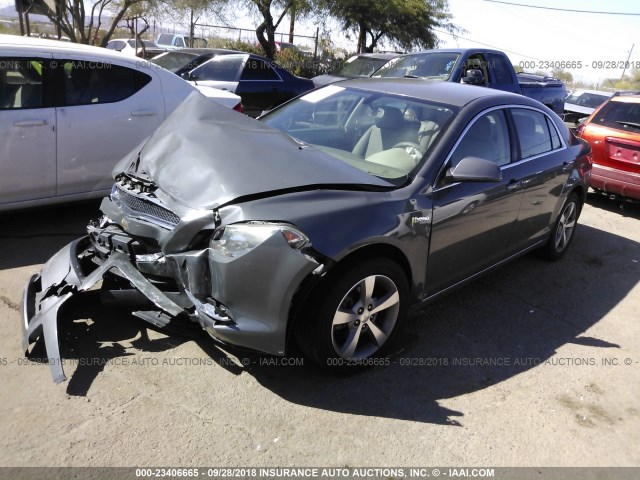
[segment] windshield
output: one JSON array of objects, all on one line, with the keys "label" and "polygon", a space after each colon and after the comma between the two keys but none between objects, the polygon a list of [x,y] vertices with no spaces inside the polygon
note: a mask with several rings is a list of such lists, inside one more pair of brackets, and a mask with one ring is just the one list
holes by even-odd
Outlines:
[{"label": "windshield", "polygon": [[334,157],[359,169],[398,185],[405,183],[420,167],[457,110],[455,107],[413,98],[330,85],[311,92],[261,117],[262,121],[285,132],[302,143],[315,147]]},{"label": "windshield", "polygon": [[376,72],[374,76],[387,77],[406,77],[435,78],[443,80],[447,80],[452,73],[460,55],[458,53],[444,52],[427,52],[423,53],[406,55],[393,60]]},{"label": "windshield", "polygon": [[173,40],[174,36],[173,34],[168,34],[164,33],[166,34],[161,34],[158,38],[157,43],[167,45],[171,45]]},{"label": "windshield", "polygon": [[592,123],[623,131],[640,132],[640,103],[636,103],[615,101],[611,101],[600,110],[593,119]]},{"label": "windshield", "polygon": [[598,94],[586,92],[572,94],[566,98],[565,103],[573,104],[583,106],[589,108],[596,108],[607,100],[609,99],[610,95],[602,94]]},{"label": "windshield", "polygon": [[151,60],[154,64],[158,65],[174,73],[192,63],[198,55],[196,54],[185,53],[180,51],[173,51],[158,55]]},{"label": "windshield", "polygon": [[388,59],[384,59],[369,57],[355,56],[348,59],[342,67],[333,74],[337,76],[352,78],[359,77],[369,77],[388,61]]}]

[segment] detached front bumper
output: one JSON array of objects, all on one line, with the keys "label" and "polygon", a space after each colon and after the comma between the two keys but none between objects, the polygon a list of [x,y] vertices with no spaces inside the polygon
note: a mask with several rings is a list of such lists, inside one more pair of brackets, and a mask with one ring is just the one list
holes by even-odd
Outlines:
[{"label": "detached front bumper", "polygon": [[[306,278],[320,267],[319,262],[289,247],[280,233],[270,238],[250,252],[238,258],[225,258],[205,249],[172,254],[161,253],[136,255],[125,248],[121,250],[111,249],[106,258],[98,259],[90,236],[83,237],[65,246],[46,263],[40,274],[34,275],[26,285],[23,298],[23,349],[27,355],[32,342],[43,339],[53,379],[58,384],[66,379],[60,355],[58,339],[58,324],[62,307],[71,299],[86,295],[103,279],[116,277],[127,280],[148,306],[150,302],[160,315],[131,311],[135,315],[158,326],[165,326],[169,321],[158,322],[158,318],[184,317],[197,323],[213,337],[222,342],[277,355],[284,355],[287,333],[287,327],[294,298]],[[110,303],[114,303],[113,294],[124,290],[110,291],[105,287],[113,283],[104,281],[99,292],[111,294]],[[158,282],[158,277],[166,280]]]},{"label": "detached front bumper", "polygon": [[59,351],[58,336],[58,315],[62,306],[74,296],[80,295],[93,287],[110,270],[117,269],[131,284],[151,301],[170,315],[177,316],[185,310],[165,296],[160,290],[149,282],[131,263],[128,256],[124,253],[113,251],[107,260],[85,276],[79,256],[90,246],[90,238],[86,236],[72,242],[55,254],[45,265],[40,274],[33,275],[28,282],[24,291],[22,312],[23,350],[27,353],[30,345],[39,335],[43,335],[47,356],[47,360],[50,365],[53,379],[58,384],[66,379],[63,369]]}]

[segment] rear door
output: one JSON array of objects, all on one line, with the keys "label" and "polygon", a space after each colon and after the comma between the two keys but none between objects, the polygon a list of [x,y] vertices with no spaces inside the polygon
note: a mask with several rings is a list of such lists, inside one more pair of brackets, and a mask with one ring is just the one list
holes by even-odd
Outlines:
[{"label": "rear door", "polygon": [[573,156],[562,143],[558,131],[550,118],[541,111],[531,108],[512,108],[508,110],[513,122],[518,149],[514,162],[504,169],[504,173],[512,183],[513,188],[520,192],[522,198],[516,226],[509,244],[512,251],[518,251],[536,243],[547,235],[559,208],[570,173],[573,168]]},{"label": "rear door", "polygon": [[243,98],[243,104],[246,112],[250,114],[254,113],[258,114],[264,110],[268,110],[283,102],[286,96],[284,82],[272,66],[262,59],[249,57],[245,63],[241,74],[239,83],[235,93],[239,95]]},{"label": "rear door", "polygon": [[18,53],[12,56],[3,52],[0,62],[0,205],[10,203],[47,198],[55,195],[56,172],[56,123],[55,110],[50,104],[47,73],[51,56],[41,55],[34,57],[22,56]]},{"label": "rear door", "polygon": [[80,56],[76,57],[56,57],[57,67],[56,71],[59,97],[56,112],[58,131],[57,156],[57,195],[67,195],[109,190],[113,182],[111,171],[116,163],[152,133],[165,118],[164,100],[158,75],[149,69],[139,70],[127,63],[119,64],[111,60],[102,62]]}]

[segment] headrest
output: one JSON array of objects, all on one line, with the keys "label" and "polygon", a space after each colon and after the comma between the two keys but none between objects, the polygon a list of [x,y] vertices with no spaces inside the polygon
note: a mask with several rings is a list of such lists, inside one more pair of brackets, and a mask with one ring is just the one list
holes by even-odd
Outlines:
[{"label": "headrest", "polygon": [[375,121],[376,126],[383,129],[396,129],[401,127],[404,121],[403,113],[397,108],[391,107],[380,107],[377,114]]}]

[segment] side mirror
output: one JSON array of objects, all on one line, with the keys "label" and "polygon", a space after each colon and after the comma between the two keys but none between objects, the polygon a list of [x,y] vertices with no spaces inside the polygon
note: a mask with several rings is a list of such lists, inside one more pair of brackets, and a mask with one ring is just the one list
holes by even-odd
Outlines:
[{"label": "side mirror", "polygon": [[470,156],[464,158],[454,167],[449,170],[448,177],[456,181],[497,182],[502,181],[502,172],[496,164],[488,160],[476,157]]},{"label": "side mirror", "polygon": [[462,83],[474,85],[484,85],[485,81],[482,71],[478,69],[470,69],[466,71],[465,75],[462,79]]}]

